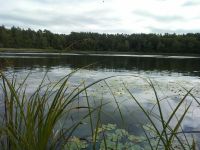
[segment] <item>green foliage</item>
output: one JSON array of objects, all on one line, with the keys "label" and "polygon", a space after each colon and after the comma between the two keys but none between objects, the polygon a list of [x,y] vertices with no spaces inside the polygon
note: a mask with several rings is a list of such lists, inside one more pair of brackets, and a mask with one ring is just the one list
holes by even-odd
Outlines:
[{"label": "green foliage", "polygon": [[[66,119],[72,111],[83,109],[88,109],[88,106],[81,107],[76,106],[72,107],[73,102],[77,100],[77,96],[91,86],[101,80],[95,82],[83,88],[80,87],[81,84],[74,89],[68,93],[68,80],[73,73],[71,73],[54,84],[55,83],[44,84],[45,76],[41,83],[33,94],[28,96],[26,92],[26,87],[25,83],[28,76],[27,76],[22,83],[18,84],[14,77],[10,80],[2,73],[0,73],[1,80],[2,82],[1,87],[1,91],[4,95],[3,94],[4,108],[4,115],[1,116],[0,125],[0,149],[18,150],[32,150],[39,149],[37,150],[52,149],[59,149],[69,141],[70,141],[72,134],[81,123],[85,119],[89,117],[93,112],[99,108],[99,106],[96,108],[91,108],[91,112],[87,113],[81,118],[77,121],[73,122],[69,127],[65,127],[65,122],[62,122],[62,120]],[[104,106],[102,104],[100,107]],[[76,143],[78,141],[75,139]],[[73,145],[69,145],[73,147]]]},{"label": "green foliage", "polygon": [[[180,100],[177,106],[172,111],[168,119],[163,117],[164,113],[163,113],[161,105],[161,101],[158,96],[157,91],[152,81],[150,80],[151,81],[146,80],[148,83],[152,88],[157,102],[156,104],[158,108],[158,114],[150,113],[146,110],[144,108],[138,101],[126,86],[124,85],[126,89],[131,96],[132,98],[138,105],[142,111],[148,119],[150,123],[144,126],[143,125],[144,131],[146,136],[150,146],[151,146],[151,149],[164,149],[168,150],[176,148],[177,149],[192,149],[191,146],[194,142],[190,140],[190,142],[189,143],[189,138],[185,136],[184,131],[180,132],[181,129],[182,131],[182,127],[181,124],[187,113],[192,103],[193,102],[191,102],[185,106],[185,110],[184,110],[179,118],[177,117],[176,113],[179,109],[182,104],[183,106],[183,103],[190,94],[192,90],[192,89],[186,92],[188,93],[182,98]],[[169,123],[173,120],[171,119],[175,119],[178,121],[173,126]],[[152,142],[152,138],[149,137],[146,132],[154,133],[153,134],[153,144]],[[160,128],[156,125],[156,121],[160,123],[161,127]],[[182,136],[180,137],[178,133],[182,133]],[[157,120],[155,121],[152,119],[156,119]],[[186,139],[182,139],[182,138],[184,138]],[[153,146],[156,145],[155,147]]]},{"label": "green foliage", "polygon": [[70,35],[60,34],[55,34],[47,30],[41,30],[35,31],[30,29],[26,30],[19,28],[13,27],[10,29],[5,28],[4,26],[0,26],[0,48],[28,48],[51,49],[67,50],[90,51],[100,51],[135,52],[145,52],[149,53],[153,52],[170,53],[191,53],[200,54],[200,34],[198,33],[194,34],[190,33],[181,35],[171,34],[163,34],[165,35],[157,34],[133,34],[129,35],[125,34],[102,34],[94,33],[86,32],[88,33],[82,32],[78,33],[73,31]]},{"label": "green foliage", "polygon": [[[107,149],[109,150],[114,149],[119,150],[124,149],[137,150],[150,149],[148,145],[140,144],[141,143],[145,141],[147,139],[143,136],[137,136],[129,134],[126,130],[122,129],[118,129],[116,125],[114,124],[106,124],[108,125],[103,125],[96,130],[98,130],[96,144],[99,145],[95,148],[98,149],[104,150]],[[81,140],[80,139],[76,137],[72,137],[67,143],[64,147],[66,149],[73,149],[71,150],[80,149],[86,149],[90,146],[88,142]],[[106,147],[105,145],[106,142]]]},{"label": "green foliage", "polygon": [[75,150],[84,149],[88,147],[88,145],[86,141],[82,141],[78,138],[76,137],[71,137],[68,141],[64,146],[64,150]]},{"label": "green foliage", "polygon": [[[97,142],[99,142],[100,146],[99,150],[100,148],[101,150],[108,149],[113,149],[120,150],[122,149],[141,150],[145,148],[146,149],[150,149],[144,146],[139,144],[146,139],[144,136],[137,136],[129,134],[126,130],[122,129],[118,129],[116,125],[112,124],[108,124],[106,125],[101,125],[103,126],[98,129],[98,138]],[[106,145],[105,147],[105,143],[106,141]]]}]

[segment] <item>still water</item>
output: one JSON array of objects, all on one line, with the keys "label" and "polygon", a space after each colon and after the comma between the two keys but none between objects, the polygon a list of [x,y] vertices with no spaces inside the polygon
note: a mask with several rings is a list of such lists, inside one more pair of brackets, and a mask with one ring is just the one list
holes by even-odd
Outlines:
[{"label": "still water", "polygon": [[[19,80],[17,81],[23,80],[27,74],[31,72],[27,81],[27,93],[31,94],[38,86],[47,71],[48,81],[57,81],[75,69],[82,68],[75,73],[70,80],[71,87],[79,85],[83,81],[87,84],[91,83],[99,79],[111,76],[118,76],[100,83],[88,89],[90,100],[95,105],[99,104],[101,100],[106,101],[111,101],[104,109],[104,114],[102,118],[102,124],[112,123],[117,125],[122,128],[120,115],[116,101],[119,105],[126,124],[126,129],[130,132],[136,134],[140,134],[139,125],[147,121],[143,114],[132,99],[125,89],[125,85],[144,107],[157,113],[158,108],[154,105],[156,101],[154,92],[145,79],[149,79],[153,82],[158,94],[159,99],[162,100],[161,106],[165,116],[163,117],[167,118],[171,112],[176,106],[180,100],[187,92],[184,88],[189,89],[193,88],[192,93],[198,101],[200,99],[199,95],[200,91],[200,58],[198,57],[181,56],[143,55],[137,56],[139,55],[90,55],[68,54],[63,55],[55,54],[33,54],[23,53],[13,54],[5,53],[0,55],[0,69],[4,71],[9,76],[14,74]],[[177,116],[181,115],[189,101],[193,103],[187,115],[183,121],[182,126],[184,131],[200,130],[200,106],[194,101],[192,97],[188,96],[187,100],[177,113]],[[87,124],[83,124],[77,134],[81,136],[87,135],[89,131]],[[66,120],[66,125],[80,117],[80,114],[74,113],[69,120]],[[78,101],[78,105],[84,105],[84,102]],[[173,119],[172,124],[177,122],[177,119]],[[114,93],[116,100],[115,102],[112,93]],[[109,85],[110,89],[106,86]]]}]

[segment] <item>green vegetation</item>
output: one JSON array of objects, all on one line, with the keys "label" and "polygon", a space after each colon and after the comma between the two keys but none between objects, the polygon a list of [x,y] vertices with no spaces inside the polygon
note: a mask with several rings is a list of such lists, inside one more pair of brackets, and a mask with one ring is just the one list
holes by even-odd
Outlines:
[{"label": "green vegetation", "polygon": [[125,34],[107,34],[89,33],[79,32],[81,33],[73,32],[69,35],[61,34],[54,34],[47,30],[42,31],[42,30],[35,31],[30,29],[26,30],[19,28],[13,27],[10,29],[5,28],[4,26],[0,26],[0,48],[20,48],[43,49],[71,50],[83,51],[87,51],[110,52],[134,52],[157,53],[176,53],[200,54],[200,33],[190,33],[181,35],[171,34],[167,34],[167,33],[163,35],[159,34],[133,34],[129,35]]},{"label": "green vegetation", "polygon": [[[9,79],[2,73],[0,74],[1,80],[1,90],[3,97],[4,110],[0,121],[0,149],[13,150],[27,150],[62,149],[131,149],[135,150],[142,149],[164,149],[168,150],[177,149],[187,149],[196,150],[196,145],[195,138],[186,134],[182,129],[181,124],[190,107],[192,102],[185,104],[184,103],[185,109],[179,117],[176,113],[188,96],[192,96],[195,102],[200,103],[193,96],[191,93],[192,89],[188,91],[184,97],[180,99],[177,106],[172,111],[169,118],[164,118],[160,100],[153,83],[148,80],[146,81],[151,87],[155,95],[156,103],[155,105],[158,107],[158,114],[155,114],[150,111],[145,110],[141,103],[135,98],[133,93],[124,85],[126,92],[132,97],[129,101],[134,101],[145,115],[149,123],[147,124],[140,124],[144,132],[143,136],[139,136],[133,135],[113,124],[104,125],[101,120],[102,108],[108,104],[100,101],[98,106],[91,106],[88,94],[87,89],[100,82],[105,82],[110,78],[114,78],[116,76],[101,79],[86,86],[84,81],[72,89],[71,91],[68,82],[74,71],[55,83],[50,83],[46,84],[44,81],[47,76],[45,75],[41,83],[35,91],[35,92],[30,95],[27,94],[26,87],[26,81],[29,75],[21,83],[17,83],[16,78]],[[87,122],[91,132],[90,137],[83,139],[73,135],[73,134],[83,122]],[[70,118],[70,114],[82,110],[87,110],[86,114],[76,121],[71,123],[66,123],[67,118]],[[81,94],[85,96],[86,106],[74,105],[74,102],[76,102]],[[118,110],[123,121],[123,116],[121,113],[120,107],[117,107]],[[175,125],[171,126],[171,121],[175,119],[176,121]],[[116,96],[112,92],[114,100]],[[95,114],[95,120],[93,120],[93,114]],[[106,84],[109,88],[112,91],[108,84]],[[116,101],[117,106],[119,105]]]},{"label": "green vegetation", "polygon": [[0,48],[0,52],[16,51],[19,52],[55,52],[53,51],[57,52],[57,50],[47,49],[32,48]]}]

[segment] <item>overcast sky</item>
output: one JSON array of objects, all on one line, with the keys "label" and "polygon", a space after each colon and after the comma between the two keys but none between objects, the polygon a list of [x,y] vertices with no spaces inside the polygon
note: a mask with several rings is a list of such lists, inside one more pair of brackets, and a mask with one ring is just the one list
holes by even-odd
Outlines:
[{"label": "overcast sky", "polygon": [[175,33],[200,32],[200,0],[0,0],[0,24],[7,26],[5,27],[18,26],[24,28],[29,28],[37,30],[40,29],[46,29],[56,33],[63,33],[67,34],[73,31],[77,31],[107,33],[167,33]]}]

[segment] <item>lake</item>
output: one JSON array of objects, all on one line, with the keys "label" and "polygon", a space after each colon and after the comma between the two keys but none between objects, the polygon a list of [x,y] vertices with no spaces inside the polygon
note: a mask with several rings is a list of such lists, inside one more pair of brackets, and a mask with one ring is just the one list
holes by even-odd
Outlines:
[{"label": "lake", "polygon": [[[103,102],[111,102],[103,108],[104,114],[102,118],[102,123],[105,124],[110,123],[117,124],[119,128],[124,128],[130,132],[137,135],[141,134],[140,124],[146,124],[147,120],[141,111],[128,93],[124,86],[128,88],[143,106],[154,113],[158,113],[158,109],[155,105],[156,101],[155,96],[151,86],[144,80],[151,80],[156,88],[159,99],[162,100],[161,105],[165,116],[163,117],[167,118],[171,112],[176,106],[180,100],[187,92],[184,88],[189,90],[193,87],[192,93],[198,101],[200,99],[199,95],[200,91],[200,57],[188,56],[174,56],[152,55],[114,55],[110,54],[106,55],[96,54],[89,55],[73,54],[58,54],[52,53],[48,54],[32,53],[0,53],[0,69],[4,71],[7,76],[12,77],[13,73],[18,78],[18,82],[22,81],[26,76],[27,74],[31,72],[27,81],[27,93],[30,94],[36,89],[47,71],[47,77],[45,82],[50,82],[57,81],[74,70],[79,68],[83,68],[74,73],[69,82],[72,89],[84,81],[86,85],[100,79],[112,76],[117,76],[101,82],[88,89],[88,93],[90,100],[92,106],[97,106],[103,98]],[[190,96],[188,96],[187,100],[177,113],[179,117],[185,109],[185,105],[192,101],[191,108],[182,123],[182,127],[184,131],[195,131],[200,129],[200,109],[198,103]],[[89,131],[87,121],[73,134],[86,137]],[[66,126],[79,119],[85,112],[83,111],[72,113],[70,119],[65,119]],[[75,105],[85,105],[84,94],[82,94]],[[117,103],[119,105],[125,122],[125,126],[123,126]],[[178,121],[174,118],[172,121],[172,126]],[[95,115],[93,119],[95,120]]]}]

